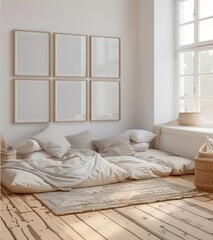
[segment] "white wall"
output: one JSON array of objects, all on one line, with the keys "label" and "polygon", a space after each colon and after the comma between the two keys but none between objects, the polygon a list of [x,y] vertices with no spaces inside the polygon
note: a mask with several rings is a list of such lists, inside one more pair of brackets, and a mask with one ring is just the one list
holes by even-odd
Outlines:
[{"label": "white wall", "polygon": [[[1,119],[2,132],[6,135],[9,141],[13,144],[25,138],[34,135],[47,124],[13,124],[13,104],[12,81],[13,77],[12,72],[12,59],[13,55],[12,46],[12,29],[35,30],[92,35],[116,36],[121,38],[121,83],[122,95],[121,106],[121,121],[113,122],[97,122],[75,123],[57,123],[63,130],[65,134],[70,134],[78,132],[85,129],[91,129],[96,137],[105,137],[121,131],[135,126],[137,119],[135,104],[136,86],[136,56],[138,50],[136,44],[136,0],[46,0],[2,0],[1,17],[1,46],[2,50],[1,57],[1,66],[2,70],[1,75],[2,86],[1,91],[1,102],[2,106]],[[148,62],[142,58],[142,65],[146,68]],[[146,109],[142,108],[140,110],[150,114]],[[153,96],[150,96],[150,101],[153,101]],[[149,13],[145,11],[147,18]],[[153,30],[149,30],[152,36]],[[143,82],[139,85],[143,88]],[[154,77],[152,72],[150,78]],[[153,82],[150,87],[153,88]],[[142,26],[145,27],[145,22]]]},{"label": "white wall", "polygon": [[138,67],[137,76],[137,102],[136,102],[138,111],[137,118],[137,128],[143,128],[152,131],[154,125],[164,123],[173,120],[176,116],[174,111],[175,107],[174,80],[174,41],[173,37],[174,25],[173,21],[174,1],[168,0],[138,0],[137,23],[138,23],[137,28],[138,29],[137,36],[138,41],[137,44],[138,49],[137,54],[137,69]]},{"label": "white wall", "polygon": [[165,123],[173,120],[176,116],[175,99],[176,97],[174,81],[175,77],[174,70],[175,55],[174,40],[174,1],[168,0],[155,0],[154,13],[154,77],[154,125]]},{"label": "white wall", "polygon": [[154,123],[154,0],[138,0],[137,13],[137,36],[136,34],[137,40],[137,56],[136,54],[137,62],[137,97],[136,101],[137,117],[137,128],[141,128],[146,129],[152,131]]}]

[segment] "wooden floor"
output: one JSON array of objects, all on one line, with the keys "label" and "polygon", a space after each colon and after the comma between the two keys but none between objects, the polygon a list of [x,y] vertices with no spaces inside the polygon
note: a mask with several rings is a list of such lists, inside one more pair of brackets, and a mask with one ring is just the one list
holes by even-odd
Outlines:
[{"label": "wooden floor", "polygon": [[[131,240],[146,239],[150,240],[159,239],[166,239],[170,240],[183,239],[196,239],[213,240],[213,193],[202,197],[188,198],[180,200],[166,201],[157,203],[140,205],[86,213],[65,215],[60,217],[53,214],[36,199],[30,194],[12,194],[2,187],[1,204],[1,240],[31,240],[35,239],[48,240],[62,239],[65,240],[71,239],[76,240],[100,240],[104,239],[117,240]],[[174,182],[188,186],[193,186],[193,176],[187,176],[183,177],[171,177],[165,178],[169,181]]]}]

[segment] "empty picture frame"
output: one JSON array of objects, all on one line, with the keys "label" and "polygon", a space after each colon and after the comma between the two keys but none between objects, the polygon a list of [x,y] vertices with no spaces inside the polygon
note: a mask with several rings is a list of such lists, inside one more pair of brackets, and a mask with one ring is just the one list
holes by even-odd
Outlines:
[{"label": "empty picture frame", "polygon": [[29,80],[15,79],[14,82],[14,89],[15,95],[14,99],[15,101],[14,105],[15,107],[15,112],[14,117],[15,123],[28,123],[45,122],[49,122],[50,116],[50,85],[49,80]]},{"label": "empty picture frame", "polygon": [[56,122],[77,121],[86,121],[87,119],[87,82],[84,80],[55,80],[55,120]]},{"label": "empty picture frame", "polygon": [[46,32],[27,31],[21,30],[14,30],[14,76],[50,76],[50,33]]},{"label": "empty picture frame", "polygon": [[112,81],[108,80],[106,81],[102,81],[94,80],[96,81],[91,81],[91,112],[90,117],[91,115],[91,121],[110,120],[120,120],[120,81]]},{"label": "empty picture frame", "polygon": [[54,35],[55,57],[55,76],[58,77],[86,77],[87,71],[87,36],[81,35],[65,34],[59,33],[55,33]]},{"label": "empty picture frame", "polygon": [[120,78],[120,38],[105,37],[91,36],[90,39],[91,63],[90,67],[91,77],[94,78]]}]

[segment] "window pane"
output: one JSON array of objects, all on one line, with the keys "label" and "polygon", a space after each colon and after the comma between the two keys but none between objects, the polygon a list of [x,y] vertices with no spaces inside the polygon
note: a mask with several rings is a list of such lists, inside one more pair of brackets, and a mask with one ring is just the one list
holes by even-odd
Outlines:
[{"label": "window pane", "polygon": [[213,73],[213,49],[211,50],[200,51],[198,52],[199,68],[199,73]]},{"label": "window pane", "polygon": [[213,99],[209,99],[207,100],[200,100],[201,111],[202,117],[204,120],[204,122],[213,122],[213,113],[212,108],[213,110]]},{"label": "window pane", "polygon": [[198,108],[195,103],[194,99],[180,99],[180,107],[179,111],[182,112],[193,112],[198,111]]},{"label": "window pane", "polygon": [[180,46],[184,45],[193,44],[194,42],[194,24],[186,24],[188,25],[180,26],[180,30],[179,41]]},{"label": "window pane", "polygon": [[179,66],[179,70],[180,74],[194,74],[194,52],[183,52],[185,53],[180,53],[179,60],[180,58]]},{"label": "window pane", "polygon": [[194,95],[194,77],[190,76],[186,77],[181,77],[180,80],[180,97],[193,97]]},{"label": "window pane", "polygon": [[189,22],[194,20],[194,0],[183,0],[185,1],[180,1],[179,8],[180,13],[179,20],[180,23],[184,23]]},{"label": "window pane", "polygon": [[199,22],[199,41],[204,41],[213,40],[213,18],[210,19],[204,20],[203,20]]},{"label": "window pane", "polygon": [[199,18],[204,18],[206,17],[213,16],[213,0],[199,0]]},{"label": "window pane", "polygon": [[[210,75],[203,75],[199,77],[199,96],[202,97],[213,97],[213,74],[208,74]],[[213,109],[212,110],[213,112]]]}]

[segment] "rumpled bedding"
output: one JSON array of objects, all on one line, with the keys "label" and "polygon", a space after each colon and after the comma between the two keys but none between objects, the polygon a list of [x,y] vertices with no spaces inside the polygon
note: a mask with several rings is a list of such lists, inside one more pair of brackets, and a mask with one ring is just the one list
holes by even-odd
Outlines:
[{"label": "rumpled bedding", "polygon": [[71,186],[79,184],[88,178],[96,167],[97,166],[97,162],[101,160],[101,156],[95,152],[90,150],[71,150],[61,159],[47,159],[40,161],[35,159],[23,160],[21,159],[9,160],[3,163],[1,167],[3,171],[7,169],[15,169],[29,172],[38,176],[55,188],[61,190],[70,190]]},{"label": "rumpled bedding", "polygon": [[[120,156],[103,158],[97,153],[88,149],[70,149],[61,159],[44,159],[40,160],[34,159],[20,159],[8,160],[2,164],[1,168],[3,177],[2,182],[9,190],[20,193],[22,189],[14,190],[14,188],[10,188],[7,178],[15,171],[19,174],[27,173],[28,178],[24,179],[23,188],[23,192],[37,192],[42,191],[40,185],[45,182],[45,191],[61,190],[66,191],[76,187],[86,187],[105,184],[122,181],[128,178],[131,179],[145,179],[157,177],[164,177],[170,175],[180,175],[193,173],[194,169],[194,161],[167,154],[153,157],[151,153],[138,154],[134,156]],[[26,183],[29,181],[29,172],[31,180],[35,179],[36,187],[32,190],[30,185]],[[23,174],[22,179],[23,181],[24,175]]]}]

